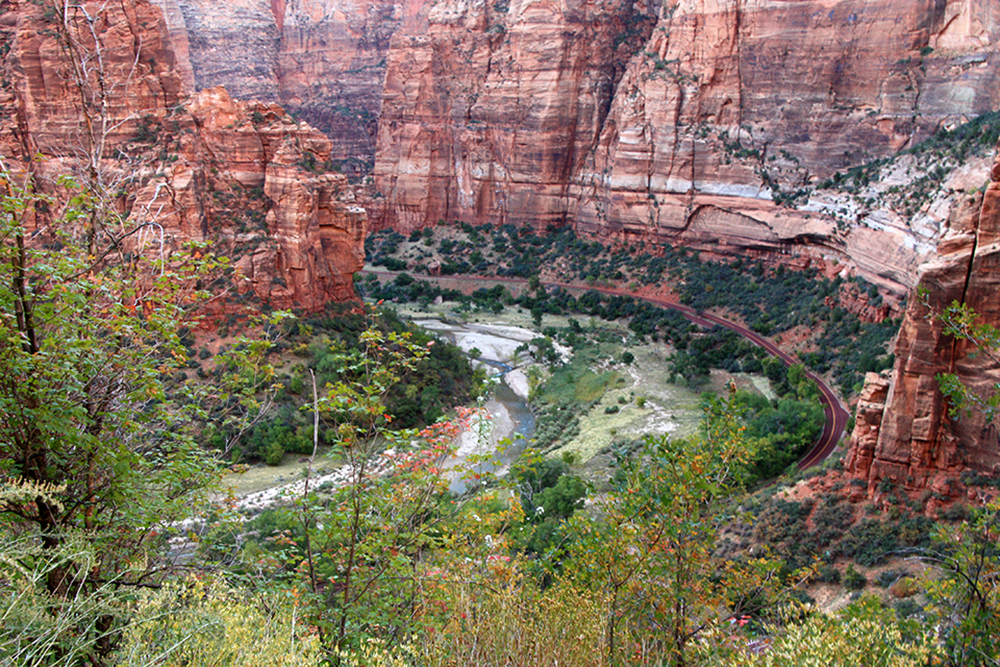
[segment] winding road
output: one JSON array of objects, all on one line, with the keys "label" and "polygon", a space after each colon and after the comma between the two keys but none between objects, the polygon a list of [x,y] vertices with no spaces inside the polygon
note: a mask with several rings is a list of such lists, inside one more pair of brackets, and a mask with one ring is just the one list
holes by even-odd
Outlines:
[{"label": "winding road", "polygon": [[[541,282],[543,286],[585,291],[591,289],[604,294],[637,298],[660,307],[679,311],[693,323],[704,326],[718,325],[731,330],[764,349],[767,353],[783,362],[786,366],[799,363],[795,357],[781,350],[772,341],[741,325],[712,314],[701,312],[680,303],[636,295],[625,290],[557,282]],[[814,445],[797,463],[798,470],[803,470],[821,463],[834,451],[846,428],[849,417],[849,412],[834,392],[822,379],[807,370],[807,376],[815,382],[820,392],[820,400],[824,408],[826,422],[820,437]],[[520,284],[527,284],[529,280],[521,278],[452,275],[439,279],[466,282],[498,282]],[[399,272],[381,271],[362,271],[378,275],[393,276]],[[433,276],[421,276],[421,279],[438,279]]]}]

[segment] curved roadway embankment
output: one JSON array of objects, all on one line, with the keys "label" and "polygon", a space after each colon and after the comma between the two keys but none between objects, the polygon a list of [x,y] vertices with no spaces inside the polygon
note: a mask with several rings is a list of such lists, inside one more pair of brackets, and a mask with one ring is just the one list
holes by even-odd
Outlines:
[{"label": "curved roadway embankment", "polygon": [[[772,356],[780,360],[786,365],[800,363],[795,357],[779,349],[772,341],[741,325],[712,314],[701,312],[680,303],[636,295],[624,290],[556,282],[542,282],[544,286],[586,291],[591,289],[609,295],[630,297],[642,300],[660,307],[677,310],[694,323],[705,326],[720,325],[733,331],[762,348]],[[820,392],[820,400],[824,408],[826,420],[824,428],[816,444],[798,462],[798,470],[804,470],[823,461],[834,451],[847,426],[849,413],[832,389],[822,379],[807,370],[807,376],[815,382]],[[506,277],[454,276],[439,277],[446,280],[489,282],[500,282],[527,284],[527,279]],[[398,272],[382,271],[366,271],[378,275],[396,276]]]}]

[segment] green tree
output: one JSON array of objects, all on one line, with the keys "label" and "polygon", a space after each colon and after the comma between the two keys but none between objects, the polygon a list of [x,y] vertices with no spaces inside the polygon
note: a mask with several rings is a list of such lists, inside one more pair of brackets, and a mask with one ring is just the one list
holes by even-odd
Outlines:
[{"label": "green tree", "polygon": [[[3,630],[17,664],[105,664],[122,618],[113,601],[121,588],[152,584],[167,565],[157,533],[190,512],[193,496],[215,477],[184,421],[185,411],[169,399],[166,382],[188,359],[177,329],[190,319],[190,305],[199,299],[195,281],[218,263],[203,247],[170,254],[167,248],[144,246],[138,238],[142,227],[102,207],[100,198],[64,178],[59,184],[69,196],[63,202],[39,193],[29,175],[20,183],[0,164],[0,387],[0,530],[27,554],[17,565],[39,575],[19,579],[26,587],[43,586],[29,597],[4,599],[17,604],[32,599],[39,605],[37,618],[65,616],[69,608],[92,616],[44,627]],[[82,597],[92,600],[85,610],[76,604]]]},{"label": "green tree", "polygon": [[374,322],[362,334],[357,349],[335,352],[331,361],[339,370],[337,381],[327,385],[321,397],[317,387],[313,407],[317,425],[322,418],[334,435],[332,455],[344,461],[342,481],[323,495],[307,484],[300,499],[289,510],[299,525],[285,563],[296,587],[305,589],[311,621],[319,629],[321,642],[334,663],[346,653],[357,651],[366,638],[383,638],[395,644],[410,632],[420,599],[420,556],[444,536],[443,521],[456,510],[445,511],[440,504],[448,483],[440,470],[463,420],[439,423],[420,431],[395,429],[385,401],[391,391],[428,356],[434,343],[414,343],[411,332],[384,334]]},{"label": "green tree", "polygon": [[684,440],[648,436],[642,452],[622,465],[614,490],[602,504],[597,520],[577,513],[570,522],[571,546],[565,576],[590,587],[607,601],[606,642],[611,664],[625,664],[626,647],[641,646],[644,656],[657,656],[665,664],[678,666],[690,664],[692,646],[722,620],[718,609],[727,607],[733,613],[751,612],[752,600],[765,598],[764,590],[773,587],[778,563],[760,559],[739,564],[719,562],[713,555],[717,518],[713,511],[716,502],[738,488],[751,453],[742,434],[743,430],[732,393],[728,398],[709,402],[700,434]]}]

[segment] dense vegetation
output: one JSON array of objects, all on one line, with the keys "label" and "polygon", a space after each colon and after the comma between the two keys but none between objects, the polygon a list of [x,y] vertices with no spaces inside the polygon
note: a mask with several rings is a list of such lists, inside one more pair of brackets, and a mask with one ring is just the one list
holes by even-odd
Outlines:
[{"label": "dense vegetation", "polygon": [[[279,355],[284,362],[273,378],[276,390],[271,409],[242,436],[230,450],[232,461],[279,463],[284,453],[310,454],[313,449],[312,419],[300,408],[311,401],[313,376],[319,388],[328,387],[343,378],[341,355],[347,350],[356,349],[366,326],[365,314],[332,304],[325,312],[286,321],[272,333],[273,355]],[[445,342],[429,346],[429,354],[397,383],[383,399],[399,428],[420,428],[436,422],[451,408],[471,402],[478,394],[483,375],[472,370],[469,361],[459,348]],[[405,335],[416,344],[425,345],[434,340],[429,334],[402,321],[390,310],[386,310],[376,324],[383,335]],[[225,443],[234,439],[239,423],[207,428],[207,438],[216,449],[223,449]],[[320,442],[326,443],[334,437],[325,421],[320,420],[318,435]],[[221,403],[208,417],[211,424],[228,406]],[[224,365],[216,364],[213,374],[217,378],[223,371]],[[189,346],[188,352],[194,359],[194,348]]]},{"label": "dense vegetation", "polygon": [[[697,254],[663,245],[656,256],[628,248],[609,249],[594,241],[580,240],[569,229],[551,230],[542,237],[527,228],[461,225],[464,239],[441,238],[436,250],[450,260],[442,262],[441,274],[466,273],[526,278],[537,275],[541,267],[566,266],[562,280],[582,280],[595,285],[618,283],[649,284],[668,281],[679,294],[682,302],[699,310],[720,309],[762,335],[773,336],[801,326],[815,332],[812,349],[803,353],[801,358],[813,372],[833,374],[845,396],[857,392],[865,373],[892,367],[893,359],[885,347],[898,328],[897,319],[868,324],[836,304],[841,291],[849,288],[865,295],[874,306],[882,300],[874,286],[861,280],[826,279],[813,270],[791,271],[781,266],[770,270],[759,262],[707,262]],[[453,290],[443,290],[404,273],[391,283],[383,286],[371,275],[360,287],[369,298],[426,304],[439,297],[460,302],[464,308],[496,312],[506,303],[516,303],[540,318],[542,314],[581,313],[610,320],[629,318],[631,329],[641,335],[670,342],[677,350],[678,373],[690,381],[705,376],[711,367],[737,370],[745,362],[756,373],[764,355],[748,343],[740,344],[732,333],[718,330],[708,337],[690,335],[696,330],[679,314],[627,297],[611,297],[592,290],[577,299],[563,289],[531,290],[514,299],[500,286],[465,296]],[[411,265],[397,256],[408,239],[391,230],[370,236],[366,246],[373,265],[406,271]],[[423,250],[439,242],[429,227],[409,238],[418,245],[406,247],[411,256],[425,259],[431,255]],[[427,270],[425,261],[413,265],[413,270]]]}]

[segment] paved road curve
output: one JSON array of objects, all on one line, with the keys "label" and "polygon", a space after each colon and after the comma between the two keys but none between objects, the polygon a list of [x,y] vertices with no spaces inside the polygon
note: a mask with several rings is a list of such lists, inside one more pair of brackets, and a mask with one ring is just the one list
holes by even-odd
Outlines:
[{"label": "paved road curve", "polygon": [[[712,314],[697,311],[691,307],[675,302],[639,296],[623,290],[555,282],[543,282],[544,286],[578,290],[592,289],[605,294],[637,298],[660,307],[677,310],[694,323],[703,326],[718,325],[728,328],[759,346],[786,365],[800,363],[796,358],[780,349],[770,340],[743,326]],[[815,445],[798,462],[798,469],[803,470],[818,464],[824,460],[833,452],[845,431],[849,417],[848,411],[831,388],[820,378],[807,370],[807,376],[817,383],[826,418],[824,429]],[[528,280],[520,278],[473,276],[446,276],[442,280],[473,281],[490,281],[520,284],[527,284]],[[368,271],[379,275],[394,276],[397,272],[381,271]]]}]

